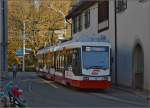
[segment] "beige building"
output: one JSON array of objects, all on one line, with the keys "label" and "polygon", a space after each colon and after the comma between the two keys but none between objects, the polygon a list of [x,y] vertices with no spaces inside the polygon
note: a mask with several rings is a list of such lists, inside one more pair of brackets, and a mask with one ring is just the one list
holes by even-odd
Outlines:
[{"label": "beige building", "polygon": [[113,72],[112,70],[112,75],[113,83],[119,84],[119,85],[131,87],[137,89],[143,89],[150,90],[150,41],[150,0],[109,0],[100,1],[94,0],[90,1],[84,0],[77,0],[77,2],[69,12],[70,13],[66,16],[67,20],[72,19],[72,26],[73,38],[75,38],[83,36],[102,36],[108,39],[112,44],[112,57],[114,58],[112,66]]}]

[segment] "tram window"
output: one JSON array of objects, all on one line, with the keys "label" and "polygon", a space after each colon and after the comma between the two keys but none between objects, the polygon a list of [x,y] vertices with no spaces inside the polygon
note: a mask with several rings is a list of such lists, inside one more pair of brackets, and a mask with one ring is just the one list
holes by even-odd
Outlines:
[{"label": "tram window", "polygon": [[[64,72],[65,60],[65,58],[62,51],[58,52],[56,54],[56,64],[55,62],[56,66],[56,70],[60,72]],[[55,63],[54,59],[55,60],[53,56],[53,60]]]},{"label": "tram window", "polygon": [[72,66],[72,52],[73,51],[69,50],[68,55],[68,64],[67,62],[68,66]]},{"label": "tram window", "polygon": [[64,60],[63,59],[63,54],[61,57],[61,70],[63,73],[63,64]]},{"label": "tram window", "polygon": [[59,72],[60,67],[59,63],[61,62],[59,62],[60,58],[59,60],[60,57],[58,53],[57,65],[57,69]]},{"label": "tram window", "polygon": [[68,67],[72,67],[72,50],[68,49],[70,50],[66,50],[64,56],[63,60],[64,58],[63,63],[63,68],[66,70],[68,70]]},{"label": "tram window", "polygon": [[66,71],[67,67],[68,59],[68,55],[67,50],[64,56],[64,68]]},{"label": "tram window", "polygon": [[52,68],[53,64],[53,58],[52,53],[49,53],[48,56],[48,67],[49,65],[48,69]]},{"label": "tram window", "polygon": [[60,65],[59,66],[61,72],[62,70],[62,55],[60,55],[60,59],[59,63]]},{"label": "tram window", "polygon": [[57,69],[59,72],[59,53],[57,56]]},{"label": "tram window", "polygon": [[81,61],[80,57],[81,59],[80,55],[80,51],[81,53],[80,49],[74,49],[72,56],[72,60],[73,64],[72,62],[73,66],[72,65],[74,74],[79,75],[80,75],[81,69]]},{"label": "tram window", "polygon": [[47,70],[48,68],[48,54],[46,52],[45,57],[45,64]]},{"label": "tram window", "polygon": [[53,54],[53,68],[55,68],[55,54]]},{"label": "tram window", "polygon": [[62,55],[61,57],[60,51],[57,56],[57,70],[60,71],[61,71],[61,61]]},{"label": "tram window", "polygon": [[64,72],[65,61],[64,56],[65,55],[62,55],[61,66],[61,71]]},{"label": "tram window", "polygon": [[57,69],[59,72],[60,68],[60,57],[58,53],[57,65]]},{"label": "tram window", "polygon": [[53,61],[53,54],[50,59],[51,59],[51,63],[50,61],[51,64],[50,68],[54,68]]},{"label": "tram window", "polygon": [[42,64],[40,62],[39,64],[39,68],[42,68]]},{"label": "tram window", "polygon": [[60,54],[59,59],[59,71],[62,71],[62,56]]},{"label": "tram window", "polygon": [[59,56],[57,54],[56,66],[57,71],[58,70],[59,64],[58,65],[59,61]]},{"label": "tram window", "polygon": [[56,70],[58,70],[58,62],[59,58],[58,53],[56,53]]}]

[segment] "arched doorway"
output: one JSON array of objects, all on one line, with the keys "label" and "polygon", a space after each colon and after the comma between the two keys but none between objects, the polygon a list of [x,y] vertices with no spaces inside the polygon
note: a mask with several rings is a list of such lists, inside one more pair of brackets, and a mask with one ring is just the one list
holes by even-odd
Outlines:
[{"label": "arched doorway", "polygon": [[135,89],[139,89],[142,90],[143,89],[144,79],[144,57],[143,50],[140,44],[137,44],[134,49],[133,56],[133,75],[134,79],[133,77],[134,82],[133,80],[133,85]]}]

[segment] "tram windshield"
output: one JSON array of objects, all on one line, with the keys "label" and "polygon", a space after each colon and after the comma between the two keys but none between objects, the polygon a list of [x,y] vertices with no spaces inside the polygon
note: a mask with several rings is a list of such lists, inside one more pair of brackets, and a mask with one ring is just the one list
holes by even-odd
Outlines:
[{"label": "tram windshield", "polygon": [[109,66],[109,48],[107,47],[95,47],[83,46],[82,51],[83,51],[82,55],[83,61],[83,68],[90,69],[96,69],[94,68],[99,69],[107,69]]}]

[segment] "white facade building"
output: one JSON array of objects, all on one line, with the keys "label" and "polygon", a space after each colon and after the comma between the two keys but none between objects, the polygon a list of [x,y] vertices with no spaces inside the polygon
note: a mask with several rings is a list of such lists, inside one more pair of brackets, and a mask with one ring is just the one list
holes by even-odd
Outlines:
[{"label": "white facade building", "polygon": [[73,31],[73,38],[75,38],[83,36],[105,36],[112,44],[112,57],[114,58],[112,66],[113,71],[112,72],[113,83],[114,83],[125,86],[132,87],[136,89],[143,89],[150,90],[150,54],[150,18],[150,0],[110,0],[100,1],[94,0],[90,1],[82,0],[78,0],[78,1],[74,7],[70,10],[68,15],[65,17],[68,19],[72,19]]}]

